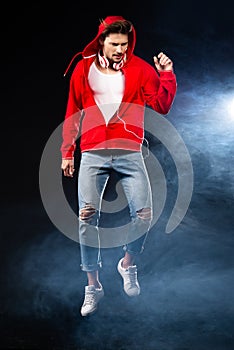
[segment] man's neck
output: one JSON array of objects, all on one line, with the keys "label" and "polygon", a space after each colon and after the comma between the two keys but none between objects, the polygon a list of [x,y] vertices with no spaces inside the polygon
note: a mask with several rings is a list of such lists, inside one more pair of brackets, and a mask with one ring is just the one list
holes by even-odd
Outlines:
[{"label": "man's neck", "polygon": [[115,74],[119,72],[120,71],[118,71],[114,69],[110,66],[106,68],[103,68],[100,64],[97,58],[95,61],[96,66],[98,69],[100,71],[105,74]]}]

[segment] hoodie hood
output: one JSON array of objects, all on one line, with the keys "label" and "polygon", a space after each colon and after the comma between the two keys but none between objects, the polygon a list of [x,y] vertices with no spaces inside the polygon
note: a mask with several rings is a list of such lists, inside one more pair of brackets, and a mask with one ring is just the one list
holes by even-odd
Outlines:
[{"label": "hoodie hood", "polygon": [[[99,42],[99,38],[100,36],[106,28],[106,26],[107,26],[117,21],[122,21],[126,20],[124,17],[120,16],[109,16],[102,20],[98,28],[98,31],[95,37],[90,43],[86,45],[83,51],[76,53],[71,60],[64,74],[64,76],[66,75],[72,64],[74,60],[78,55],[82,55],[84,59],[96,56],[101,47]],[[132,29],[130,33],[129,34],[129,39],[127,52],[127,61],[133,53],[135,46],[136,40],[136,36],[135,29],[132,24]]]}]

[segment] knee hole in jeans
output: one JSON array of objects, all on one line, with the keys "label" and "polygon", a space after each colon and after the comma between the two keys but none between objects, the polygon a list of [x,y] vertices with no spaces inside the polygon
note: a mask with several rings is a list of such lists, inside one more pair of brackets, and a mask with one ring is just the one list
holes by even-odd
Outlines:
[{"label": "knee hole in jeans", "polygon": [[149,206],[149,208],[143,208],[137,211],[137,215],[140,219],[145,220],[151,220],[152,218],[152,210]]},{"label": "knee hole in jeans", "polygon": [[85,207],[81,208],[79,212],[79,217],[81,221],[88,221],[95,215],[96,211],[96,210],[92,204],[86,204]]}]

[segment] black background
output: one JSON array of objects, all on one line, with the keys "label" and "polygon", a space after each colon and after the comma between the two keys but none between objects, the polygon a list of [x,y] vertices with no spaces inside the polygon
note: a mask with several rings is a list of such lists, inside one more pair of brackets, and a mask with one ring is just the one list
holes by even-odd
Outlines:
[{"label": "black background", "polygon": [[[98,3],[94,6],[89,3],[63,2],[54,5],[47,2],[5,4],[1,14],[1,92],[2,102],[1,133],[2,137],[1,180],[2,223],[1,236],[0,314],[1,326],[0,349],[129,349],[186,350],[195,349],[230,350],[234,348],[233,315],[233,252],[234,152],[234,112],[226,108],[234,97],[233,38],[234,31],[231,2],[191,1],[181,1],[161,3],[145,1],[140,4],[133,3]],[[138,299],[130,300],[123,294],[121,283],[115,267],[122,252],[117,248],[105,250],[104,255],[105,268],[101,275],[106,292],[106,296],[98,313],[89,319],[82,319],[78,311],[82,303],[86,277],[81,271],[78,245],[60,232],[49,219],[41,201],[38,178],[41,156],[46,143],[52,132],[63,120],[68,92],[69,74],[64,79],[63,74],[73,55],[82,49],[96,34],[100,19],[109,15],[121,15],[132,21],[136,29],[137,39],[135,53],[151,63],[154,54],[162,50],[172,58],[178,84],[178,92],[168,118],[181,135],[190,153],[194,170],[194,189],[190,207],[183,221],[171,235],[165,234],[165,226],[172,203],[176,184],[176,170],[170,160],[165,155],[162,145],[151,143],[152,152],[158,155],[167,176],[171,197],[167,200],[168,208],[152,231],[143,256],[139,263],[139,277],[142,287],[142,293]],[[64,180],[71,202],[76,206],[75,191],[75,178],[69,182]]]}]

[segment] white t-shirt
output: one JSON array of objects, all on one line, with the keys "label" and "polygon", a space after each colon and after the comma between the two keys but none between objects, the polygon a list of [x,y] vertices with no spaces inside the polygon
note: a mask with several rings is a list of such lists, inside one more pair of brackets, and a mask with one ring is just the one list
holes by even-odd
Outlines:
[{"label": "white t-shirt", "polygon": [[124,74],[120,71],[114,74],[107,74],[103,73],[97,68],[95,63],[93,62],[90,68],[88,78],[90,86],[94,94],[94,98],[96,103],[100,109],[105,119],[107,125],[109,121],[114,114],[118,109],[123,97],[124,89]]}]

